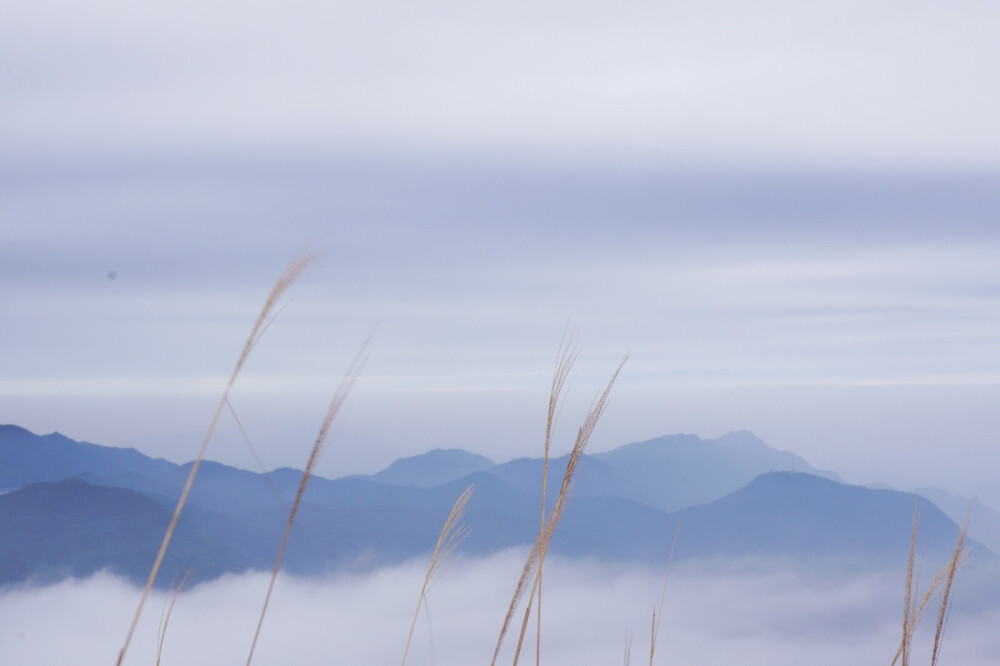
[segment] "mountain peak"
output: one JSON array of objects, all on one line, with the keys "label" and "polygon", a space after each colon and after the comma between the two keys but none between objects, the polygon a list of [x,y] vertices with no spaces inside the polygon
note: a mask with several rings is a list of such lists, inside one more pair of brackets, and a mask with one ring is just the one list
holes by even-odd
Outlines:
[{"label": "mountain peak", "polygon": [[741,429],[742,430],[731,431],[711,440],[706,440],[724,446],[752,446],[758,448],[767,447],[766,443],[749,430]]},{"label": "mountain peak", "polygon": [[370,477],[374,481],[385,484],[418,487],[430,487],[437,486],[473,473],[486,470],[494,466],[494,462],[483,456],[456,448],[448,449],[436,448],[426,453],[397,460],[386,468]]}]

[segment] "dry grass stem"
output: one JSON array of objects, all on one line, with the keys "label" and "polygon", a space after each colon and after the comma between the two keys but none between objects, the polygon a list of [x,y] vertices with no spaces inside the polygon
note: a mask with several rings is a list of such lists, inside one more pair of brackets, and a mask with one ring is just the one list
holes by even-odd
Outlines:
[{"label": "dry grass stem", "polygon": [[629,633],[626,638],[623,662],[624,666],[630,666],[631,654],[631,648],[633,637],[631,633]]},{"label": "dry grass stem", "polygon": [[180,594],[193,571],[188,570],[178,586],[174,589],[170,599],[169,605],[162,620],[158,635],[157,650],[156,666],[160,666],[166,633],[173,608]]},{"label": "dry grass stem", "polygon": [[[562,403],[561,399],[567,379],[579,353],[578,349],[572,349],[572,335],[567,339],[565,334],[559,348],[549,396],[544,443],[543,465],[539,541],[545,538],[546,522],[547,477],[552,435]],[[540,666],[540,649],[542,598],[542,561],[539,560],[537,573],[538,583],[536,622],[536,666]]]},{"label": "dry grass stem", "polygon": [[286,506],[285,502],[267,469],[260,458],[235,410],[227,397],[226,404],[237,426],[262,475],[266,481],[273,495],[281,506]]},{"label": "dry grass stem", "polygon": [[118,657],[116,665],[121,666],[136,628],[144,606],[154,582],[201,463],[233,386],[246,360],[256,344],[279,299],[317,256],[311,252],[304,252],[289,264],[274,285],[253,326],[230,377],[204,437],[172,516],[151,570],[135,614]]},{"label": "dry grass stem", "polygon": [[[549,396],[544,446],[541,503],[541,518],[539,534],[530,552],[521,574],[502,626],[491,664],[494,666],[514,613],[526,589],[526,583],[538,564],[539,545],[543,541],[547,522],[546,506],[547,494],[547,476],[552,434],[561,408],[561,398],[572,367],[579,353],[578,350],[572,349],[572,334],[568,339],[564,333],[558,352]],[[539,656],[536,644],[536,661]],[[539,609],[541,603],[539,594]]]},{"label": "dry grass stem", "polygon": [[678,524],[672,543],[667,563],[663,586],[661,592],[661,596],[658,607],[655,607],[653,614],[654,619],[651,632],[650,654],[649,665],[653,666],[654,657],[656,644],[658,636],[660,621],[662,617],[662,609],[665,601],[665,597],[670,569],[680,531],[680,524]]},{"label": "dry grass stem", "polygon": [[352,362],[326,412],[301,478],[281,542],[248,657],[247,666],[251,663],[255,649],[287,544],[292,526],[310,477],[324,445],[329,429],[335,417],[358,378],[364,363],[364,353],[367,347],[367,339]]},{"label": "dry grass stem", "polygon": [[955,573],[968,554],[964,547],[967,534],[968,521],[961,527],[954,551],[950,560],[937,574],[930,583],[917,604],[916,599],[919,587],[919,567],[914,574],[914,558],[918,521],[915,507],[913,527],[906,579],[903,634],[900,645],[891,663],[894,666],[898,662],[903,666],[909,666],[912,642],[917,627],[928,604],[942,586],[944,586],[938,620],[932,657],[932,665],[937,659],[950,604],[950,592]]},{"label": "dry grass stem", "polygon": [[968,515],[961,528],[959,537],[956,543],[952,558],[946,567],[947,571],[936,627],[931,662],[931,666],[936,666],[945,627],[950,609],[950,594],[956,571],[961,561],[965,556],[964,545],[967,534],[969,519]]},{"label": "dry grass stem", "polygon": [[[903,622],[903,633],[899,650],[896,658],[902,658],[902,666],[908,666],[909,659],[911,615],[913,611],[912,602],[913,593],[914,563],[917,537],[918,533],[918,504],[919,496],[915,494],[914,499],[914,512],[912,520],[911,538],[905,583]],[[895,658],[893,664],[897,663]]]},{"label": "dry grass stem", "polygon": [[523,595],[527,588],[527,581],[531,578],[537,564],[539,551],[539,541],[537,538],[532,546],[520,576],[513,596],[508,608],[497,643],[491,664],[491,666],[495,666],[504,639],[509,629],[510,623]]},{"label": "dry grass stem", "polygon": [[[591,436],[607,405],[613,385],[628,359],[627,354],[616,369],[608,383],[595,399],[588,414],[578,432],[577,438],[570,455],[556,502],[539,544],[538,569],[542,567],[555,528],[562,516],[574,475]],[[518,663],[533,602],[540,582],[537,569],[533,585],[526,604],[521,630],[513,661],[514,666]]]},{"label": "dry grass stem", "polygon": [[467,535],[469,531],[468,527],[462,523],[467,507],[468,502],[474,490],[474,485],[470,485],[460,496],[456,501],[446,519],[428,565],[409,632],[402,660],[402,666],[406,663],[408,653],[421,605],[426,603],[426,593],[433,579],[441,564]]}]

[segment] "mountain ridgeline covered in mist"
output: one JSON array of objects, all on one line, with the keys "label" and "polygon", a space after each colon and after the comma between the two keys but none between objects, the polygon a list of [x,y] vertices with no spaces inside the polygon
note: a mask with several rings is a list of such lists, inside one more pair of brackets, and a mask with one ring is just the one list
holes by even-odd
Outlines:
[{"label": "mountain ridgeline covered in mist", "polygon": [[[665,563],[676,535],[675,560],[768,560],[864,569],[898,567],[907,558],[915,500],[913,494],[846,485],[834,474],[813,469],[803,458],[773,449],[745,430],[707,441],[688,434],[663,437],[584,457],[574,483],[571,501],[552,543],[552,552],[568,556],[654,564]],[[144,580],[191,466],[146,457],[137,451],[77,442],[57,433],[39,436],[15,425],[0,427],[0,585],[27,581],[48,582],[107,570],[135,581]],[[471,530],[460,549],[468,555],[482,555],[532,543],[538,529],[542,460],[523,458],[500,464],[465,450],[438,450],[402,459],[374,475],[310,480],[282,564],[291,573],[311,574],[392,564],[429,552],[456,497],[471,483],[476,489],[465,519]],[[191,568],[195,580],[208,580],[223,573],[272,568],[301,472],[285,468],[263,475],[208,461],[203,462],[157,582],[162,587]],[[919,497],[920,545],[929,560],[948,559],[959,529],[955,521],[927,500]],[[567,461],[565,457],[550,462],[551,502]],[[989,549],[973,541],[972,556],[986,560],[997,557]]]}]

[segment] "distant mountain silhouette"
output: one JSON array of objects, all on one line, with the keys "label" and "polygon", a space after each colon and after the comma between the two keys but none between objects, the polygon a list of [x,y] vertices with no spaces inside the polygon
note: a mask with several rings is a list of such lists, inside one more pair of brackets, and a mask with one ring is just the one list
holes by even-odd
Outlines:
[{"label": "distant mountain silhouette", "polygon": [[[83,577],[105,569],[138,583],[145,582],[170,519],[170,512],[149,498],[125,489],[92,486],[75,478],[57,482],[33,484],[0,496],[0,584],[34,580],[48,583],[68,576]],[[194,580],[210,579],[230,571],[241,571],[247,566],[234,550],[221,544],[208,533],[193,528],[183,516],[162,566],[161,584],[168,584],[173,577],[192,569]]]},{"label": "distant mountain silhouette", "polygon": [[937,488],[923,487],[915,491],[932,502],[954,521],[960,524],[968,518],[969,522],[969,535],[995,552],[1000,553],[1000,512],[984,504],[977,498],[968,498],[951,494]]},{"label": "distant mountain silhouette", "polygon": [[[843,560],[845,564],[872,563],[891,566],[907,557],[911,535],[911,519],[916,507],[919,518],[919,548],[932,561],[942,561],[951,555],[959,530],[957,525],[928,500],[906,493],[843,484],[809,474],[782,472],[761,475],[739,490],[714,502],[681,510],[673,515],[680,521],[682,538],[677,547],[679,556],[741,556],[822,557],[829,560]],[[987,550],[977,545],[979,552]]]},{"label": "distant mountain silhouette", "polygon": [[626,479],[630,498],[665,511],[675,511],[685,507],[713,501],[742,487],[758,476],[767,472],[794,471],[840,480],[836,474],[815,469],[804,459],[791,453],[772,449],[751,433],[740,430],[712,440],[703,440],[693,435],[674,435],[626,445],[609,452],[596,454],[594,458],[611,466],[621,479]]},{"label": "distant mountain silhouette", "polygon": [[[758,558],[808,563],[826,560],[854,568],[905,567],[914,505],[913,494],[851,486],[800,471],[811,468],[803,459],[771,449],[747,432],[706,441],[687,435],[660,438],[585,457],[567,509],[552,544],[553,552],[571,556],[664,564],[677,529],[676,560]],[[77,470],[78,478],[28,486],[0,496],[0,583],[86,575],[104,567],[137,581],[144,579],[190,466],[151,460],[134,451],[78,443],[61,436],[39,437],[16,427],[0,428],[0,460],[30,462],[15,473],[5,468],[6,478],[51,477]],[[455,498],[470,484],[477,486],[465,520],[472,531],[461,547],[466,554],[485,554],[532,542],[539,526],[541,460],[521,459],[499,465],[464,451],[438,451],[402,460],[372,477],[311,478],[290,541],[283,566],[292,573],[315,573],[344,568],[366,568],[401,561],[430,551]],[[248,568],[269,569],[273,563],[301,472],[283,467],[266,476],[204,461],[158,584],[170,584],[166,573],[194,566],[198,580]],[[958,526],[927,500],[919,500],[921,546],[932,560],[953,548]],[[566,457],[552,460],[550,486],[558,487]],[[974,557],[993,558],[993,553],[973,542]],[[768,466],[801,470],[770,472]]]},{"label": "distant mountain silhouette", "polygon": [[[840,480],[836,474],[815,469],[802,458],[791,453],[772,449],[749,432],[741,431],[728,434],[713,440],[703,440],[693,435],[674,435],[626,445],[611,451],[583,456],[574,486],[574,497],[615,497],[628,499],[668,512],[718,499],[742,487],[761,474],[777,471],[798,471]],[[539,493],[543,460],[522,458],[492,467],[490,472],[508,484],[526,493],[535,495]],[[558,476],[564,471],[568,455],[550,460],[550,473]],[[559,484],[554,484],[550,500],[554,500]]]},{"label": "distant mountain silhouette", "polygon": [[392,485],[423,487],[433,487],[493,467],[494,463],[486,457],[459,449],[434,449],[424,454],[403,458],[396,461],[383,470],[368,478],[381,483]]},{"label": "distant mountain silhouette", "polygon": [[133,449],[124,449],[74,441],[58,433],[41,436],[14,425],[0,425],[0,489],[16,488],[31,483],[60,480],[88,472],[105,475],[133,473],[154,477],[177,466],[165,460],[150,458]]}]

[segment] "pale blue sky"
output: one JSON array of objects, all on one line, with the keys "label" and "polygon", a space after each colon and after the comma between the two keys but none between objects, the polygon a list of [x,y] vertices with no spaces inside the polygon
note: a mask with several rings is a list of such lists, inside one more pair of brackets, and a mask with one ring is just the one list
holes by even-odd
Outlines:
[{"label": "pale blue sky", "polygon": [[[311,238],[326,252],[293,289],[286,308],[252,359],[232,399],[268,463],[301,465],[312,429],[357,346],[375,328],[368,365],[340,424],[344,445],[330,451],[325,474],[359,470],[438,445],[459,445],[499,459],[538,453],[549,371],[567,321],[583,350],[564,424],[569,435],[582,408],[627,350],[633,354],[594,445],[602,448],[682,430],[708,437],[742,427],[854,480],[933,485],[997,498],[1000,374],[1000,86],[999,8],[993,3],[848,2],[822,7],[786,2],[626,3],[611,11],[599,4],[342,3],[93,3],[85,7],[54,0],[0,8],[0,299],[0,421],[109,444],[132,443],[155,455],[188,460],[259,306],[282,266]],[[212,457],[250,467],[229,423]]]}]

